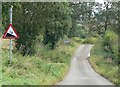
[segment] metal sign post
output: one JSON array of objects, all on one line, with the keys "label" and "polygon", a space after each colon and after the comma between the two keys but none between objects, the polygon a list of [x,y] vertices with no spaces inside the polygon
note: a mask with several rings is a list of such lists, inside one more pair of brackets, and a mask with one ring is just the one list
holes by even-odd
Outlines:
[{"label": "metal sign post", "polygon": [[[11,63],[12,57],[12,39],[10,37],[10,44],[9,49],[10,51],[9,56],[9,63]],[[11,6],[10,11],[10,24],[12,24],[12,10],[13,6]]]},{"label": "metal sign post", "polygon": [[11,6],[10,9],[10,23],[8,27],[3,35],[3,39],[10,39],[9,48],[9,56],[8,63],[11,64],[12,58],[12,39],[18,39],[19,37],[19,36],[16,30],[12,25],[12,10],[13,6]]}]

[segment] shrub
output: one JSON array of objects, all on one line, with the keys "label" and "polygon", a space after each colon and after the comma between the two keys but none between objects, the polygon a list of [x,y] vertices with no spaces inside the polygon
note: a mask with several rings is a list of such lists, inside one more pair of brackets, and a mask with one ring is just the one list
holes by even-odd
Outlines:
[{"label": "shrub", "polygon": [[84,39],[79,37],[73,37],[72,40],[76,42],[83,43],[84,41]]},{"label": "shrub", "polygon": [[104,48],[104,51],[107,52],[106,58],[107,57],[114,59],[115,62],[118,62],[118,38],[117,34],[113,33],[115,32],[110,31],[106,31],[106,33],[104,35],[102,44]]},{"label": "shrub", "polygon": [[97,38],[91,37],[92,38],[89,37],[85,39],[84,42],[85,43],[95,44],[98,40]]},{"label": "shrub", "polygon": [[[90,59],[89,59],[91,64],[95,70],[96,71],[100,74],[108,79],[118,86],[119,84],[120,86],[119,77],[118,79],[119,68],[117,62],[110,61],[112,60],[110,59],[111,57],[114,58],[112,53],[104,51],[105,46],[103,45],[103,41],[106,41],[108,44],[108,42],[102,38],[97,42],[99,43],[96,43],[96,44],[91,51],[91,55]],[[110,46],[112,46],[115,44],[109,43],[113,45]],[[111,35],[109,39],[112,37],[113,38]],[[107,59],[105,58],[108,57]]]}]

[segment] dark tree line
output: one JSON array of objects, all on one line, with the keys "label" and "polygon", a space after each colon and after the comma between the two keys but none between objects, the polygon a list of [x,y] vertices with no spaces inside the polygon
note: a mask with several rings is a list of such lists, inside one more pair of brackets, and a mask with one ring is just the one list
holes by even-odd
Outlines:
[{"label": "dark tree line", "polygon": [[16,47],[23,55],[30,54],[30,55],[35,53],[35,51],[34,47],[36,43],[36,41],[40,41],[41,42],[45,45],[49,45],[50,48],[53,49],[57,46],[56,45],[60,38],[64,38],[64,36],[73,37],[79,37],[84,38],[92,36],[96,36],[98,35],[103,36],[107,30],[112,29],[117,32],[119,27],[120,27],[119,23],[120,15],[119,16],[120,3],[118,2],[105,2],[104,5],[94,2],[81,2],[77,3],[71,2],[60,2],[62,3],[54,2],[41,2],[37,3],[33,2],[32,3],[28,2],[19,2],[15,3],[3,3],[2,6],[3,26],[3,33],[9,22],[9,12],[10,5],[13,5],[14,6],[13,11],[13,25],[17,30],[20,36],[20,38],[15,42],[17,43]]}]

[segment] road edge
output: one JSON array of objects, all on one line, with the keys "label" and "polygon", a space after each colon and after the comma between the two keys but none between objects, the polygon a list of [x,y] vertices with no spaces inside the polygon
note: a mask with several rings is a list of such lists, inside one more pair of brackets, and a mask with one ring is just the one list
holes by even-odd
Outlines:
[{"label": "road edge", "polygon": [[[110,82],[115,86],[117,87],[114,82],[113,82],[109,79],[103,75],[98,72],[94,67],[90,61],[90,55],[87,59],[88,62],[90,66],[95,72],[96,73],[102,77],[106,79]],[[93,46],[90,51],[91,53],[91,51],[93,48]]]}]

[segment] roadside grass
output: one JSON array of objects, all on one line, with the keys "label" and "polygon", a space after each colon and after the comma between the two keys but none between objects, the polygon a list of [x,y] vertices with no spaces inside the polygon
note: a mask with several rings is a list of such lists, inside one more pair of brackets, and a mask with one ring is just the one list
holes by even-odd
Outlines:
[{"label": "roadside grass", "polygon": [[67,44],[64,44],[62,40],[58,42],[56,49],[53,50],[49,49],[46,45],[45,47],[41,44],[36,44],[36,54],[33,56],[23,56],[18,52],[13,51],[12,63],[9,66],[8,61],[9,50],[4,48],[2,51],[2,85],[51,85],[55,84],[62,79],[69,69],[71,59],[74,52],[77,46],[81,45],[73,39],[71,39],[71,42]]},{"label": "roadside grass", "polygon": [[84,38],[76,37],[72,37],[74,38],[70,38],[77,42],[81,43],[82,44],[94,44],[98,42],[98,38],[100,37],[88,37]]},{"label": "roadside grass", "polygon": [[[104,51],[102,44],[101,40],[102,41],[101,39],[99,40],[98,41],[93,48],[91,52],[91,55],[89,59],[90,62],[95,71],[102,75],[103,76],[108,79],[119,87],[120,87],[120,81],[119,83],[120,79],[118,76],[119,72],[119,67],[117,63],[112,60],[106,59],[105,58],[106,55],[110,55],[108,53]],[[113,45],[118,45],[117,41],[116,44],[114,43],[115,44],[110,43],[112,44],[113,47]],[[115,48],[116,50],[118,46],[114,46],[114,50]],[[116,54],[117,54],[117,52],[119,51],[115,50]]]},{"label": "roadside grass", "polygon": [[1,39],[2,41],[1,40],[2,44],[2,49],[9,49],[9,40],[7,39],[3,39],[5,40]]},{"label": "roadside grass", "polygon": [[83,43],[86,44],[93,44],[97,43],[98,39],[98,37],[89,37],[85,38]]},{"label": "roadside grass", "polygon": [[[0,87],[2,86],[2,64],[1,63],[2,60],[1,60],[1,56],[0,56]],[[0,55],[1,55],[1,52],[0,52]],[[0,48],[1,49],[1,48]],[[0,51],[1,51],[1,50]]]},{"label": "roadside grass", "polygon": [[2,68],[1,59],[0,62],[0,87],[2,86]]}]

